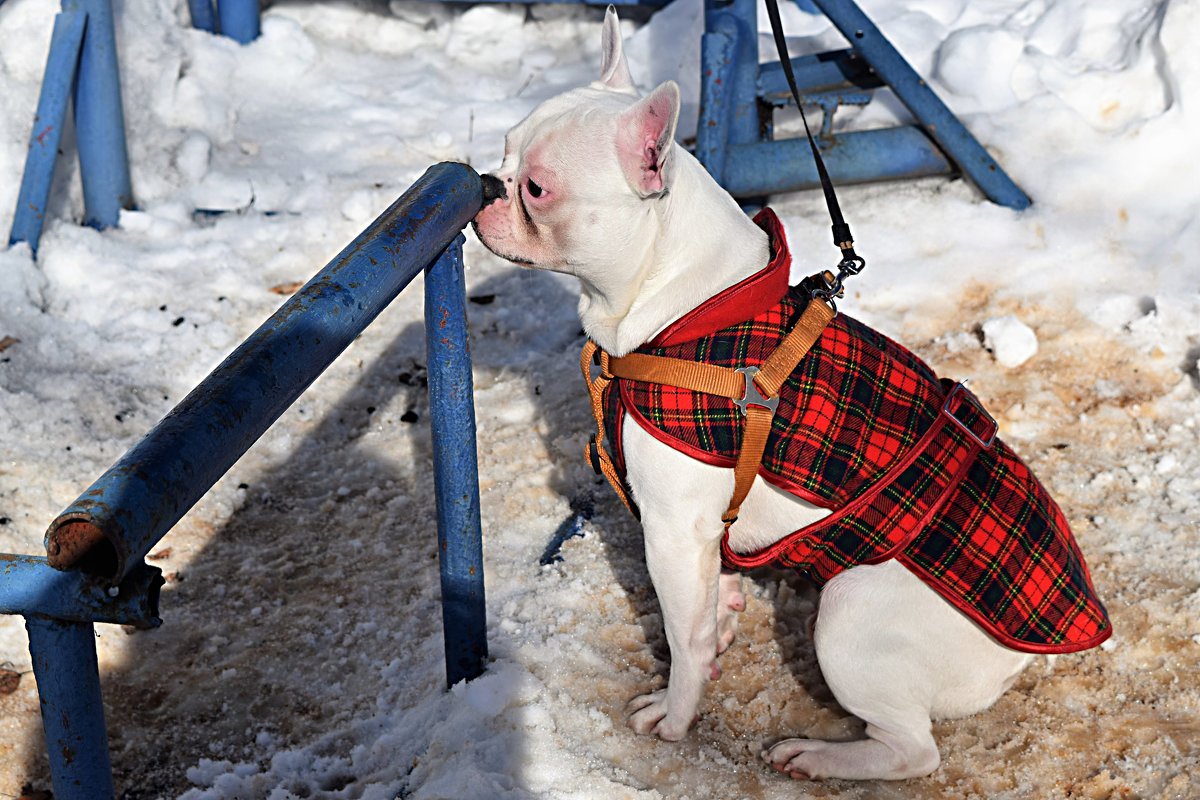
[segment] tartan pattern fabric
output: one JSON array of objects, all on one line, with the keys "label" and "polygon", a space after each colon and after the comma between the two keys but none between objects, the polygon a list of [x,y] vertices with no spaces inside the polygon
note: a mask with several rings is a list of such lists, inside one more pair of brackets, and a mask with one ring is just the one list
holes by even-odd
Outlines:
[{"label": "tartan pattern fabric", "polygon": [[[1111,635],[1111,625],[1061,510],[1019,458],[999,438],[986,450],[979,441],[994,433],[994,424],[969,392],[958,390],[944,413],[950,387],[915,355],[876,331],[844,315],[838,315],[784,385],[760,473],[762,478],[833,513],[755,554],[736,554],[723,542],[723,561],[738,569],[771,564],[793,568],[820,585],[849,567],[895,558],[1003,645],[1028,652],[1065,653],[1094,647]],[[622,475],[621,426],[626,413],[663,442],[707,463],[732,468],[741,442],[741,417],[732,400],[673,387],[618,379],[604,393],[604,410],[608,447]],[[637,351],[734,367],[761,365],[805,308],[806,295],[795,286],[778,304],[751,319],[688,342],[663,347],[645,346]]]},{"label": "tartan pattern fabric", "polygon": [[[931,369],[902,346],[845,315],[838,315],[784,386],[762,462],[776,484],[819,506],[832,509],[844,506],[875,481],[930,428],[938,414],[943,393]],[[741,444],[741,416],[732,400],[669,386],[621,381],[622,403],[658,429],[669,432],[689,454],[716,466],[733,467]],[[730,367],[759,366],[771,354],[807,306],[807,297],[799,287],[792,287],[780,303],[752,319],[710,335],[675,346],[640,348],[639,352]]]},{"label": "tartan pattern fabric", "polygon": [[992,448],[980,451],[944,507],[898,557],[902,564],[962,610],[975,609],[973,615],[988,631],[1000,630],[1032,652],[1051,653],[1085,649],[1102,643],[1112,632],[1103,604],[1096,597],[1084,559],[1061,510],[1030,470],[1007,445],[998,439]]},{"label": "tartan pattern fabric", "polygon": [[[878,563],[896,555],[937,512],[963,475],[979,447],[978,443],[947,415],[943,415],[907,453],[893,465],[885,477],[871,486],[854,501],[843,506],[826,518],[752,555],[737,554],[729,548],[727,541],[722,541],[722,558],[727,567],[746,569],[769,565],[788,567],[802,571],[819,587],[843,570],[859,564]],[[987,437],[990,422],[967,413],[973,408],[964,393],[960,393],[949,410],[981,439]]]}]

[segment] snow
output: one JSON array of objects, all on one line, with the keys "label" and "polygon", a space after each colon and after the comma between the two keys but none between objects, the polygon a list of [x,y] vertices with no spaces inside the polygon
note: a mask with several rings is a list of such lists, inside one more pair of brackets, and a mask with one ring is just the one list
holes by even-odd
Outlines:
[{"label": "snow", "polygon": [[[863,7],[1036,202],[1020,213],[986,203],[968,183],[940,179],[845,188],[839,194],[869,268],[852,282],[842,308],[912,347],[945,375],[966,379],[1066,509],[1117,630],[1111,645],[1035,665],[985,714],[934,724],[944,763],[931,777],[897,784],[794,784],[762,766],[757,752],[782,736],[858,737],[862,726],[838,707],[819,677],[806,627],[817,594],[791,575],[754,573],[739,635],[688,739],[678,744],[637,737],[624,725],[624,703],[665,680],[667,649],[635,524],[579,457],[589,420],[576,360],[580,339],[572,280],[514,269],[468,238],[466,257],[478,410],[491,661],[483,678],[444,691],[419,285],[406,290],[151,554],[167,575],[161,629],[146,633],[99,625],[97,638],[117,787],[125,798],[390,798],[1200,797],[1200,303],[1200,174],[1190,153],[1200,129],[1200,5],[1162,0],[862,0]],[[262,39],[245,47],[189,29],[183,0],[115,3],[136,210],[105,233],[80,226],[82,195],[69,127],[37,263],[23,244],[0,252],[0,422],[0,551],[40,553],[45,525],[279,305],[288,286],[309,277],[433,162],[457,158],[484,170],[499,163],[504,132],[543,99],[596,77],[601,8],[447,5],[404,0],[278,1],[265,10]],[[43,2],[6,0],[0,11],[0,231],[9,229],[54,14]],[[0,619],[0,660],[24,675],[17,691],[0,697],[0,797],[50,787],[21,620]],[[678,79],[686,92],[681,136],[695,132],[700,0],[678,0],[660,13],[623,21],[636,80]],[[832,263],[823,201],[813,192],[774,197],[797,254],[797,275]],[[795,53],[844,46],[822,16],[782,8]],[[907,115],[887,94],[865,108],[839,111],[838,126],[876,127]],[[548,567],[537,561],[571,510],[592,503],[595,513]],[[989,320],[1012,322],[985,347]],[[1008,365],[1000,352],[1016,343],[1024,359]]]}]

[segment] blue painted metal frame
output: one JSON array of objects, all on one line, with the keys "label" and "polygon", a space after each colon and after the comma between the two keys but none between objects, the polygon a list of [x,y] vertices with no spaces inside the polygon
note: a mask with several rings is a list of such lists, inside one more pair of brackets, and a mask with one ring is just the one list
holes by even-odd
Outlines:
[{"label": "blue painted metal frame", "polygon": [[161,623],[158,614],[159,591],[163,583],[160,569],[140,564],[116,590],[106,590],[96,580],[77,571],[63,572],[51,568],[44,557],[0,555],[0,613],[25,615],[30,652],[38,689],[55,797],[64,800],[112,800],[113,791],[94,636],[93,623],[98,621],[152,629]]},{"label": "blue painted metal frame", "polygon": [[35,253],[41,235],[69,99],[74,87],[87,16],[81,12],[62,12],[56,16],[22,181],[8,244],[28,242]]},{"label": "blue painted metal frame", "polygon": [[958,166],[993,202],[1015,209],[1026,209],[1032,201],[1011,179],[908,63],[853,0],[805,0],[817,6],[831,21],[839,31],[920,122],[923,128],[950,156]]},{"label": "blue painted metal frame", "polygon": [[0,554],[0,614],[42,617],[74,622],[100,622],[133,626],[144,629],[153,628],[161,624],[158,614],[159,591],[163,583],[161,570],[142,563],[137,565],[114,592],[102,582],[79,571],[63,571],[52,568],[44,556]]},{"label": "blue painted metal frame", "polygon": [[483,197],[479,176],[467,165],[444,163],[432,168],[287,302],[51,524],[45,539],[52,567],[76,567],[116,584],[130,570],[418,273],[439,254],[479,210]]},{"label": "blue painted metal frame", "polygon": [[247,44],[257,39],[260,34],[260,5],[259,0],[216,0],[220,33],[233,39],[241,44]]},{"label": "blue painted metal frame", "polygon": [[133,207],[115,31],[111,0],[63,0],[63,11],[79,11],[87,14],[87,27],[79,57],[79,67],[73,100],[78,155],[80,162],[85,208],[85,224],[100,229],[117,226],[121,210]]},{"label": "blue painted metal frame", "polygon": [[213,5],[213,0],[188,0],[188,5],[192,27],[211,33],[216,33],[216,17]]},{"label": "blue painted metal frame", "polygon": [[26,621],[31,656],[39,693],[43,724],[51,770],[53,793],[56,800],[113,800],[114,791],[96,654],[93,624],[29,617]]},{"label": "blue painted metal frame", "polygon": [[481,675],[487,657],[486,620],[473,391],[461,246],[465,239],[460,235],[426,271],[425,286],[426,341],[436,495],[445,654],[448,686]]},{"label": "blue painted metal frame", "polygon": [[[853,48],[791,59],[803,100],[825,109],[820,146],[832,180],[841,184],[952,174],[960,168],[993,202],[1019,209],[1029,206],[1029,200],[904,60],[852,0],[810,0],[851,41]],[[701,47],[702,86],[696,155],[716,179],[737,198],[819,187],[819,181],[807,144],[792,140],[773,141],[770,109],[791,101],[779,63],[758,63],[757,0],[706,0],[706,28]],[[889,85],[921,125],[832,135],[832,110],[841,104],[863,104],[867,91]]]},{"label": "blue painted metal frame", "polygon": [[418,273],[426,271],[426,328],[447,677],[449,685],[481,675],[488,655],[473,393],[462,260],[462,229],[483,206],[480,177],[466,164],[436,164],[250,337],[50,526],[46,539],[49,558],[0,554],[0,613],[25,615],[56,797],[62,800],[112,800],[113,788],[92,624],[98,621],[146,627],[157,627],[161,571],[141,561],[150,548]]},{"label": "blue painted metal frame", "polygon": [[120,211],[133,205],[111,0],[62,0],[63,11],[56,16],[46,68],[30,140],[30,146],[8,243],[27,242],[36,254],[43,226],[69,93],[73,101],[77,146],[85,206],[85,223],[99,229],[118,225]]}]

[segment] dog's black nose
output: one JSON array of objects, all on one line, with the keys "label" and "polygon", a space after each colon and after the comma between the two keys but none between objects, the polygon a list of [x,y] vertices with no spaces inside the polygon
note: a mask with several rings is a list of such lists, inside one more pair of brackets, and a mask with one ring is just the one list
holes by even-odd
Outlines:
[{"label": "dog's black nose", "polygon": [[487,206],[497,199],[507,199],[507,192],[503,181],[490,174],[481,175],[483,198],[483,206]]}]

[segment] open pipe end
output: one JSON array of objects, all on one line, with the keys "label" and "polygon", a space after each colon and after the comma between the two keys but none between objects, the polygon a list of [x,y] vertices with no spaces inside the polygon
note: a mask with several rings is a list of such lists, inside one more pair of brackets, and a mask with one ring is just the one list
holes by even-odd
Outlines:
[{"label": "open pipe end", "polygon": [[142,629],[158,628],[162,623],[159,610],[161,591],[166,582],[161,569],[142,563],[132,569],[121,585],[120,596],[128,595],[137,600],[129,609],[133,616],[130,624]]},{"label": "open pipe end", "polygon": [[54,520],[46,535],[47,556],[49,565],[59,570],[77,569],[91,576],[116,581],[122,576],[122,560],[112,540],[90,519],[73,515],[66,515]]}]

